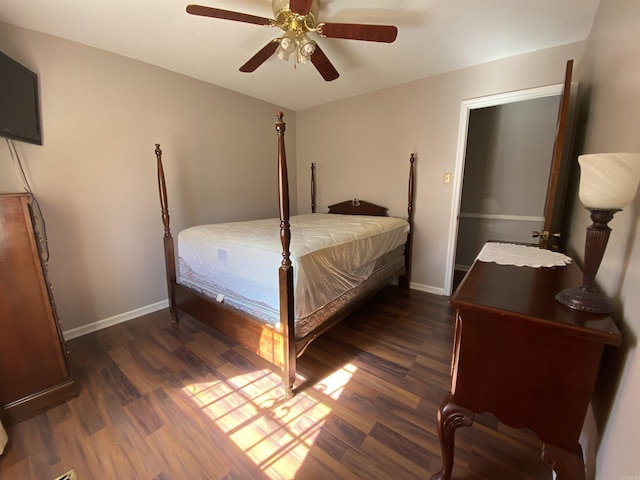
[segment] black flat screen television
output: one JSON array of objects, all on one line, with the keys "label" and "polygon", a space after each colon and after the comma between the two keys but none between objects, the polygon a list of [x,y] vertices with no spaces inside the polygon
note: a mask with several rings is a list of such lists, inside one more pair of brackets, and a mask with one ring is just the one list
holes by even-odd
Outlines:
[{"label": "black flat screen television", "polygon": [[42,145],[42,139],[40,117],[38,75],[0,51],[0,136],[31,143]]}]

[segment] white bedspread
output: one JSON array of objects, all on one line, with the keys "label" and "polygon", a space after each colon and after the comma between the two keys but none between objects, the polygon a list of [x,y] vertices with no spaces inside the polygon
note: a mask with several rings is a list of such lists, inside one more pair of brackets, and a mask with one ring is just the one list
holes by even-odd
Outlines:
[{"label": "white bedspread", "polygon": [[[308,214],[291,217],[291,258],[294,269],[295,318],[305,317],[363,281],[373,272],[375,260],[406,242],[409,226],[407,220],[391,217],[357,216],[321,214]],[[219,300],[228,295],[251,300],[276,314],[279,308],[278,268],[282,262],[279,219],[249,221],[192,227],[178,234],[178,282],[192,287],[206,283],[205,293]]]}]

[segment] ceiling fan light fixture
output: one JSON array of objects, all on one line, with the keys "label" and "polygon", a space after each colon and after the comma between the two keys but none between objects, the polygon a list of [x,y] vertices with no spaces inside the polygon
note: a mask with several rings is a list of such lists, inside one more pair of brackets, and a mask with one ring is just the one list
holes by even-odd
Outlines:
[{"label": "ceiling fan light fixture", "polygon": [[315,51],[317,46],[316,42],[310,39],[306,34],[302,34],[298,40],[298,52],[297,59],[299,63],[307,63]]},{"label": "ceiling fan light fixture", "polygon": [[280,47],[278,47],[277,52],[276,51],[277,57],[281,60],[288,61],[290,54],[290,52],[286,52],[285,50]]},{"label": "ceiling fan light fixture", "polygon": [[295,37],[291,32],[287,32],[280,40],[279,46],[277,50],[277,57],[283,60],[288,60],[291,53],[295,51],[297,47],[297,41]]}]

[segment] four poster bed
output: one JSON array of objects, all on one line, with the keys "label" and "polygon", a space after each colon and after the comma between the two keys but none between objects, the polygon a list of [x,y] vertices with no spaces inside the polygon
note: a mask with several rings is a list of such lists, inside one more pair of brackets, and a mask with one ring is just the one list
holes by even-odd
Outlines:
[{"label": "four poster bed", "polygon": [[414,153],[410,156],[407,219],[388,217],[386,208],[355,199],[330,206],[327,214],[315,213],[315,164],[311,171],[312,214],[290,216],[286,156],[284,139],[285,127],[282,113],[278,113],[276,127],[278,146],[278,184],[280,218],[192,227],[178,234],[178,266],[172,236],[160,145],[155,144],[162,218],[164,226],[164,246],[170,313],[175,323],[181,311],[214,328],[280,368],[286,397],[293,396],[297,359],[311,342],[357,308],[381,288],[397,278],[401,287],[408,288],[410,275],[413,214]]}]

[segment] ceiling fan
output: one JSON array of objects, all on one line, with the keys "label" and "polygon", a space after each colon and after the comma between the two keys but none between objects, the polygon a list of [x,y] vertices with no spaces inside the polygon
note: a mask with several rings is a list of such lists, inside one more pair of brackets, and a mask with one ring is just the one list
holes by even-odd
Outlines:
[{"label": "ceiling fan", "polygon": [[260,50],[240,68],[240,72],[253,72],[274,54],[286,61],[293,52],[297,63],[306,63],[310,60],[324,79],[330,81],[337,79],[339,74],[317,43],[308,36],[308,32],[315,32],[322,37],[393,43],[398,35],[396,26],[341,23],[317,23],[319,7],[318,0],[272,0],[274,19],[198,5],[188,5],[186,10],[189,14],[279,28],[284,31],[284,35],[272,40]]}]

